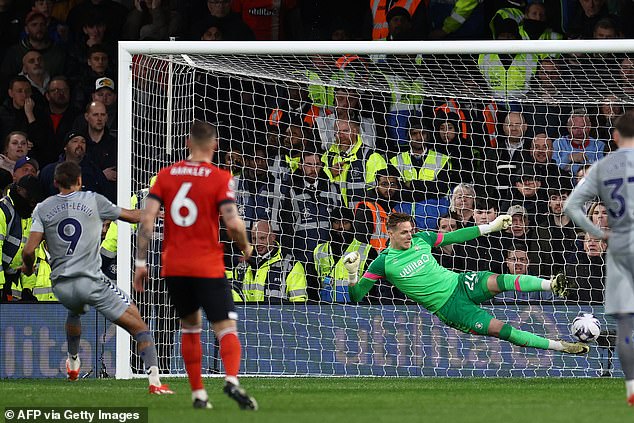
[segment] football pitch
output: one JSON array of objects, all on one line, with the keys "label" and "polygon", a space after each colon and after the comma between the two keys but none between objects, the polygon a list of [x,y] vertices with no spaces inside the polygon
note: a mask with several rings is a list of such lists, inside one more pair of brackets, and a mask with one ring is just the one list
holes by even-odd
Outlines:
[{"label": "football pitch", "polygon": [[523,422],[556,422],[591,423],[634,422],[634,408],[626,407],[623,380],[614,378],[575,379],[571,378],[505,378],[501,379],[457,378],[242,378],[242,385],[259,401],[260,411],[252,412],[239,410],[234,402],[221,393],[223,381],[217,378],[205,379],[214,410],[195,410],[191,407],[189,386],[185,378],[165,379],[177,394],[163,397],[147,395],[146,380],[85,379],[73,383],[62,380],[0,380],[0,404],[4,407],[28,406],[69,407],[148,407],[150,422],[272,422],[318,423],[439,422],[453,423],[462,422],[512,423]]}]

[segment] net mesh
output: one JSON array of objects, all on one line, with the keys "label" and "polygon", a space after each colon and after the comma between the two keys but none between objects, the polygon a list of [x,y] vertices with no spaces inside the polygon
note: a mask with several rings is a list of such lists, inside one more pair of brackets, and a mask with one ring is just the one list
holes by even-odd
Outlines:
[{"label": "net mesh", "polygon": [[[217,163],[235,174],[238,206],[255,246],[270,246],[270,254],[247,264],[239,262],[239,251],[225,238],[226,264],[240,315],[244,373],[263,375],[596,376],[621,372],[617,360],[612,358],[612,326],[603,316],[604,244],[585,237],[562,214],[563,201],[588,165],[614,148],[611,131],[613,119],[634,103],[634,61],[622,53],[597,55],[493,54],[469,55],[216,55],[212,54],[136,55],[133,61],[132,191],[141,201],[157,170],[187,157],[185,142],[192,120],[201,119],[218,125],[220,137]],[[547,277],[563,271],[578,286],[564,302],[548,292],[505,292],[481,305],[501,321],[551,339],[570,339],[569,325],[579,312],[591,312],[602,322],[602,333],[588,357],[569,357],[550,351],[516,347],[498,339],[478,337],[451,329],[385,281],[380,281],[360,303],[350,303],[339,259],[348,251],[361,251],[363,271],[385,245],[385,218],[377,204],[387,213],[393,210],[411,214],[419,230],[445,232],[490,221],[498,214],[513,213],[514,223],[509,231],[433,250],[438,263],[456,272],[479,271]],[[164,282],[159,278],[161,226],[157,228],[151,254],[149,292],[135,299],[156,337],[162,373],[184,374],[176,320],[170,312]],[[208,325],[203,333],[205,368],[210,373],[222,372],[217,344]],[[255,239],[259,220],[267,220],[275,238]],[[605,206],[588,203],[588,213],[598,223],[605,221]],[[359,166],[336,150],[346,138],[351,144]],[[142,367],[132,348],[132,369]],[[570,140],[587,143],[571,151]],[[308,175],[320,171],[317,185]]]}]

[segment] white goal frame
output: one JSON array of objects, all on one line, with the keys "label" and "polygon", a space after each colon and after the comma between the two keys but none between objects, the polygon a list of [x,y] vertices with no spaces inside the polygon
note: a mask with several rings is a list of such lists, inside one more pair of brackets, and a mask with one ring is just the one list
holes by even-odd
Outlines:
[{"label": "white goal frame", "polygon": [[[477,41],[408,41],[400,42],[378,41],[322,42],[315,41],[305,42],[207,42],[199,41],[187,42],[169,41],[149,42],[125,41],[118,44],[118,184],[117,191],[120,206],[129,208],[131,192],[132,116],[133,87],[132,82],[132,55],[145,54],[185,55],[190,54],[298,55],[305,54],[449,54],[510,53],[634,53],[634,40],[618,40],[529,40]],[[131,292],[131,225],[121,223],[118,230],[118,261],[117,284],[126,294]],[[134,377],[130,364],[130,335],[123,329],[117,327],[116,340],[116,379],[126,379]],[[173,81],[168,77],[168,91]]]}]

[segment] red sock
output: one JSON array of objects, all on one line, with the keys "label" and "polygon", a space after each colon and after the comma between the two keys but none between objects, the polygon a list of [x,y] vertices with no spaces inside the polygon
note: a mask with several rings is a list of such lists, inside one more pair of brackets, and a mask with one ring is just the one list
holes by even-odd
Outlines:
[{"label": "red sock", "polygon": [[220,354],[225,370],[227,376],[236,377],[239,372],[241,356],[241,346],[237,333],[232,331],[220,335]]},{"label": "red sock", "polygon": [[200,338],[200,329],[195,332],[183,332],[181,337],[182,353],[186,370],[192,391],[202,389],[204,389],[201,373],[202,363],[202,350]]}]

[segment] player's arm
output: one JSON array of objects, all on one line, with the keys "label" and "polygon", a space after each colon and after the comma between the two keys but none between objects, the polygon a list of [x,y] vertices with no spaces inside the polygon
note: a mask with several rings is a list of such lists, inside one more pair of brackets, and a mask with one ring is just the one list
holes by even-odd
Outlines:
[{"label": "player's arm", "polygon": [[235,241],[242,252],[245,259],[250,258],[253,248],[248,239],[247,236],[245,224],[241,217],[239,216],[237,207],[234,202],[228,201],[220,205],[220,212],[224,223],[227,229],[227,232],[232,240]]},{"label": "player's arm", "polygon": [[357,274],[360,262],[360,257],[358,252],[352,252],[344,256],[344,265],[348,272],[348,280],[349,284],[348,288],[351,300],[357,302],[363,299],[377,281],[385,277],[385,255],[381,254],[374,260],[372,262],[366,271],[357,283]]},{"label": "player's arm", "polygon": [[[471,240],[480,236],[504,230],[511,226],[512,218],[508,215],[500,215],[495,220],[488,224],[463,228],[458,230],[446,233],[437,232],[435,241],[434,239],[429,243],[433,246],[443,246],[456,243],[462,243]],[[420,236],[425,236],[422,234],[430,234],[427,232],[422,232]]]},{"label": "player's arm", "polygon": [[594,165],[582,180],[578,184],[571,193],[564,205],[564,211],[571,219],[574,223],[592,236],[598,239],[607,239],[609,235],[607,232],[592,223],[585,212],[585,206],[586,202],[590,201],[599,195],[599,185],[598,172]]},{"label": "player's arm", "polygon": [[141,221],[142,211],[139,209],[128,209],[122,208],[121,213],[118,219],[129,223],[138,223]]},{"label": "player's arm", "polygon": [[136,255],[137,267],[145,267],[149,245],[152,236],[156,218],[160,212],[161,202],[150,194],[145,201],[145,208],[142,210],[125,210],[131,212],[141,212],[137,235],[137,251]]},{"label": "player's arm", "polygon": [[35,252],[36,248],[40,245],[45,235],[41,232],[35,232],[31,231],[24,247],[22,251],[22,260],[23,262],[21,270],[24,275],[29,276],[35,272],[33,268],[35,263],[36,257]]}]

